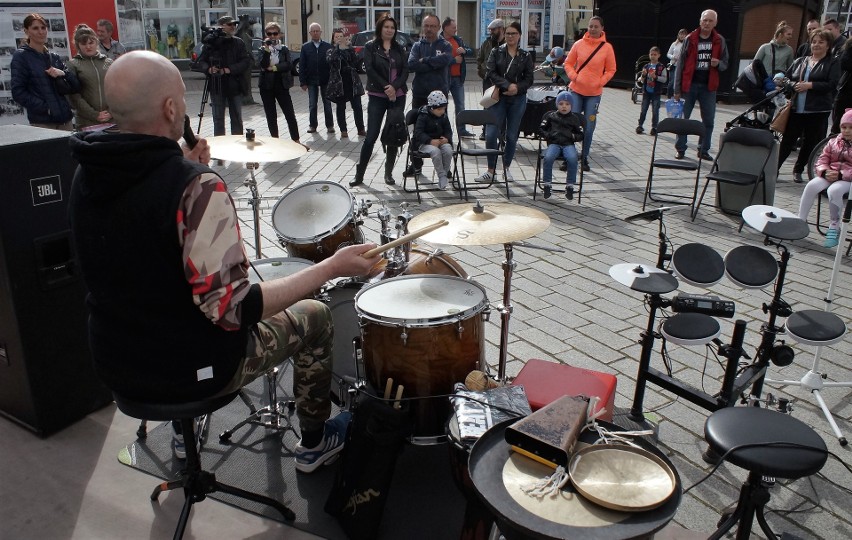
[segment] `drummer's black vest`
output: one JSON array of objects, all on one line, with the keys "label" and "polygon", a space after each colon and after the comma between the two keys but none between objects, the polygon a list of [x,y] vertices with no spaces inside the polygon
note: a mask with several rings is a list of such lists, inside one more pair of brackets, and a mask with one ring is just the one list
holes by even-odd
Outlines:
[{"label": "drummer's black vest", "polygon": [[108,200],[99,200],[84,193],[81,187],[82,168],[78,168],[72,191],[70,212],[79,257],[89,292],[89,337],[96,368],[107,386],[128,398],[146,401],[176,402],[200,399],[215,394],[233,377],[239,359],[245,354],[248,330],[226,331],[211,322],[193,302],[193,292],[185,274],[178,236],[177,213],[187,183],[203,172],[213,172],[205,166],[184,159],[178,151],[153,168],[146,179]]}]

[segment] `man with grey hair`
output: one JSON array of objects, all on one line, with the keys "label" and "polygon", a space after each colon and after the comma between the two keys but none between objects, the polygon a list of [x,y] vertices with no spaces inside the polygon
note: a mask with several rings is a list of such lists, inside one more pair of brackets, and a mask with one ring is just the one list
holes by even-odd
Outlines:
[{"label": "man with grey hair", "polygon": [[104,19],[97,20],[96,31],[98,39],[98,50],[113,61],[126,52],[126,48],[118,41],[112,38],[114,27],[111,21]]},{"label": "man with grey hair", "polygon": [[322,99],[325,122],[328,134],[335,133],[331,103],[326,96],[326,91],[330,76],[330,68],[327,58],[327,54],[332,48],[331,44],[321,39],[322,29],[318,23],[312,23],[309,28],[310,41],[306,42],[301,48],[299,64],[299,74],[300,86],[303,91],[308,91],[309,107],[309,128],[306,133],[316,133],[318,125],[318,98]]},{"label": "man with grey hair", "polygon": [[[702,160],[713,160],[709,153],[714,125],[716,105],[716,94],[719,84],[719,73],[727,69],[729,57],[725,40],[715,29],[718,17],[714,10],[706,10],[701,13],[699,28],[691,32],[684,41],[680,59],[675,72],[675,82],[673,92],[675,100],[679,100],[682,94],[684,98],[683,114],[685,118],[689,119],[697,101],[700,108],[701,118],[706,130],[697,153]],[[677,159],[683,159],[687,146],[686,136],[678,136],[675,147]]]}]

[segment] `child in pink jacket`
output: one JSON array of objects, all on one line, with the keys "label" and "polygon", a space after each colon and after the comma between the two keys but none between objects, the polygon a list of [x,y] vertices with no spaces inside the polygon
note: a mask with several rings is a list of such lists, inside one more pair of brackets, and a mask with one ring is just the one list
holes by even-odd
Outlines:
[{"label": "child in pink jacket", "polygon": [[830,208],[830,222],[825,241],[824,246],[830,248],[837,246],[839,234],[838,228],[844,195],[849,193],[852,180],[852,108],[845,111],[840,124],[840,134],[827,143],[815,165],[816,177],[810,180],[804,189],[800,203],[799,214],[800,219],[806,220],[811,207],[821,191],[827,190]]}]

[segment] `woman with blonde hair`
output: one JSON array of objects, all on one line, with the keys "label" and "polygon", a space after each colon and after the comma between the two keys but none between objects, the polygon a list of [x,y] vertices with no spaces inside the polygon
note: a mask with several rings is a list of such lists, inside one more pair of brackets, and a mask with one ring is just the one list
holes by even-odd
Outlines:
[{"label": "woman with blonde hair", "polygon": [[104,79],[106,72],[112,61],[99,51],[97,34],[93,29],[84,24],[78,24],[75,30],[74,37],[77,54],[69,62],[69,70],[76,75],[80,83],[80,93],[71,94],[69,98],[76,114],[76,126],[79,131],[90,126],[111,122],[112,118],[107,106],[104,90]]},{"label": "woman with blonde hair", "polygon": [[793,33],[793,28],[784,21],[780,21],[777,26],[774,35],[773,40],[760,46],[755,55],[754,60],[760,60],[769,76],[772,77],[777,73],[786,71],[792,64],[795,52],[788,42],[792,39]]}]

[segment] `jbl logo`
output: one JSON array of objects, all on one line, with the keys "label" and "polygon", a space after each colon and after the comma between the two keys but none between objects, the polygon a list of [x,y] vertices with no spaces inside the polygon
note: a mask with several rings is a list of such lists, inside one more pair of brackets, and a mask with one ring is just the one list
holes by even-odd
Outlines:
[{"label": "jbl logo", "polygon": [[44,177],[30,180],[32,193],[33,203],[34,206],[62,201],[62,197],[60,177],[56,175],[54,176]]}]

